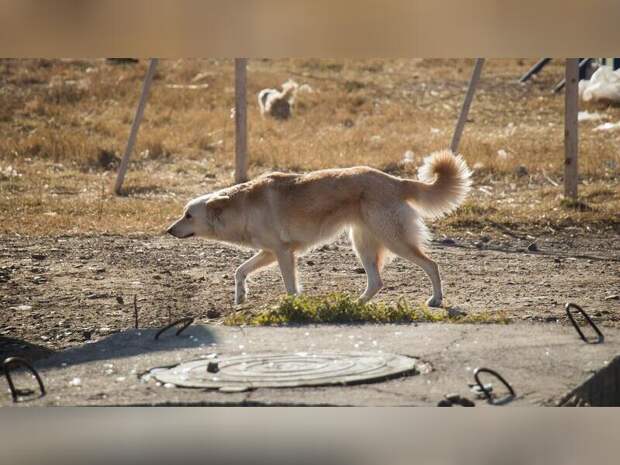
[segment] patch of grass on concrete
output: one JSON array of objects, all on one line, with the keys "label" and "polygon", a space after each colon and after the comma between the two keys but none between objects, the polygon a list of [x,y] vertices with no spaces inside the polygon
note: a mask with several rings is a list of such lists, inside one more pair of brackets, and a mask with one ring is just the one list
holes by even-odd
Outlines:
[{"label": "patch of grass on concrete", "polygon": [[267,308],[256,314],[242,313],[238,312],[225,318],[225,324],[232,325],[275,326],[294,324],[341,324],[386,323],[438,322],[461,323],[498,323],[505,324],[509,322],[508,317],[503,312],[495,313],[485,312],[472,315],[441,309],[431,309],[425,305],[413,306],[402,297],[397,303],[361,303],[349,295],[340,293],[333,293],[326,296],[311,296],[305,295],[284,297],[277,305]]}]

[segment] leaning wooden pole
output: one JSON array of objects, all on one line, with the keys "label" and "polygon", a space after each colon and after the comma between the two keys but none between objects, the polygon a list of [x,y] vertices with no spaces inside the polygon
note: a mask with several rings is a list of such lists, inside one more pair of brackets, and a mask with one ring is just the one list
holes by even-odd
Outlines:
[{"label": "leaning wooden pole", "polygon": [[469,111],[481,73],[484,62],[484,58],[477,58],[475,64],[469,84],[468,88],[454,132],[450,147],[453,153],[457,153],[461,138],[468,115]]},{"label": "leaning wooden pole", "polygon": [[568,58],[566,62],[565,78],[566,82],[565,87],[565,129],[564,133],[565,161],[564,180],[565,188],[564,195],[573,199],[577,199],[578,191],[578,90],[579,60],[576,58]]},{"label": "leaning wooden pole", "polygon": [[131,128],[130,133],[125,151],[119,167],[115,184],[114,191],[117,195],[121,193],[122,186],[128,166],[130,157],[136,141],[138,132],[143,116],[149,92],[159,59],[153,57],[150,61],[146,76],[143,83],[143,86],[138,105]]},{"label": "leaning wooden pole", "polygon": [[246,82],[247,58],[237,58],[235,61],[235,183],[242,183],[248,181],[248,166],[247,143],[247,107]]}]

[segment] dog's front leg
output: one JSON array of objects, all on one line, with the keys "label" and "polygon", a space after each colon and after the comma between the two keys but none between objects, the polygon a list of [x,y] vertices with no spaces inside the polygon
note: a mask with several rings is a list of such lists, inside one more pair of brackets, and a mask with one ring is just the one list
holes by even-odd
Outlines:
[{"label": "dog's front leg", "polygon": [[285,286],[288,294],[299,294],[298,286],[296,262],[293,250],[283,249],[276,253],[277,259]]},{"label": "dog's front leg", "polygon": [[238,305],[244,303],[246,296],[246,278],[252,273],[265,266],[269,265],[275,261],[275,257],[273,253],[263,250],[258,253],[238,267],[235,273],[235,304]]}]

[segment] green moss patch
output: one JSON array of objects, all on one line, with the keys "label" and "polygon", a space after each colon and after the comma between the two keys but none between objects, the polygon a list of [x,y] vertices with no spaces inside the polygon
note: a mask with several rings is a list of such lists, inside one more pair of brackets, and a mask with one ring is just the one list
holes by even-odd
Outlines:
[{"label": "green moss patch", "polygon": [[225,319],[225,324],[234,325],[273,326],[294,324],[341,324],[386,323],[438,322],[461,323],[498,323],[505,324],[509,322],[508,318],[504,312],[484,312],[471,315],[454,312],[441,308],[437,309],[431,309],[425,305],[413,306],[402,297],[397,303],[361,303],[347,294],[333,293],[326,296],[314,296],[304,295],[283,297],[277,305],[265,308],[257,313],[236,312]]}]

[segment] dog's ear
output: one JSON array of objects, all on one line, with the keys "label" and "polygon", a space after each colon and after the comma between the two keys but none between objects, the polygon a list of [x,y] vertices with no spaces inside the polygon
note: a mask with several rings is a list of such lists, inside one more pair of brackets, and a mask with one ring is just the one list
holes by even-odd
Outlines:
[{"label": "dog's ear", "polygon": [[218,219],[222,211],[228,203],[231,197],[224,195],[219,195],[209,198],[205,203],[205,205],[209,214],[213,216],[213,218]]}]

